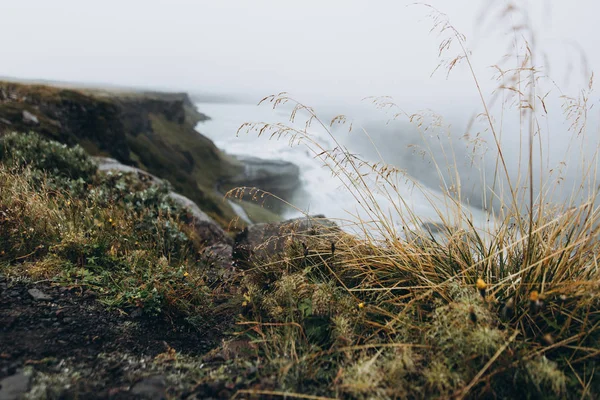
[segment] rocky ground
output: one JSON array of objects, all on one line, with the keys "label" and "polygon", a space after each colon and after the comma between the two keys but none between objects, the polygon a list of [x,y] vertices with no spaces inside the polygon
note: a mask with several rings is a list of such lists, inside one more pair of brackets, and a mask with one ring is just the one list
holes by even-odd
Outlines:
[{"label": "rocky ground", "polygon": [[44,398],[54,396],[64,398],[166,398],[168,385],[171,392],[181,390],[168,384],[167,377],[155,360],[171,357],[175,351],[183,355],[193,357],[206,353],[218,344],[231,321],[225,320],[213,321],[200,331],[180,321],[168,321],[145,316],[135,310],[128,314],[108,310],[96,300],[93,291],[54,286],[49,282],[34,283],[9,280],[0,276],[0,399],[17,399],[27,392],[29,398]]},{"label": "rocky ground", "polygon": [[[172,320],[146,315],[140,310],[111,310],[102,304],[99,297],[92,290],[58,285],[48,281],[36,282],[0,276],[0,400],[19,399],[73,398],[84,399],[123,399],[138,398],[157,399],[178,398],[195,399],[232,397],[241,386],[248,387],[259,367],[249,362],[241,365],[239,359],[255,350],[247,340],[235,340],[234,335],[235,312],[216,313],[214,318],[192,327],[186,320]],[[303,219],[277,224],[256,224],[238,235],[231,255],[231,245],[222,257],[244,269],[242,261],[265,257],[278,251],[280,243],[271,239],[278,238],[283,231],[310,230],[314,223]],[[258,388],[272,386],[263,379],[253,385]]]}]

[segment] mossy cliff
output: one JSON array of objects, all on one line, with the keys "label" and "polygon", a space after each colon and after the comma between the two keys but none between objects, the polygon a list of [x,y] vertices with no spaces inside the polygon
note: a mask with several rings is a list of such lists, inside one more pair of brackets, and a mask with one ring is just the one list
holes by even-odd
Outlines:
[{"label": "mossy cliff", "polygon": [[212,141],[195,131],[195,124],[207,117],[196,111],[186,93],[174,93],[109,91],[86,89],[78,90],[40,85],[28,85],[10,82],[0,82],[0,135],[14,131],[22,132],[33,131],[45,137],[70,145],[79,144],[91,155],[112,157],[125,164],[140,168],[169,181],[178,192],[193,200],[206,212],[222,225],[227,225],[235,215],[232,209],[214,190],[216,182],[240,174],[241,166],[218,149]]}]

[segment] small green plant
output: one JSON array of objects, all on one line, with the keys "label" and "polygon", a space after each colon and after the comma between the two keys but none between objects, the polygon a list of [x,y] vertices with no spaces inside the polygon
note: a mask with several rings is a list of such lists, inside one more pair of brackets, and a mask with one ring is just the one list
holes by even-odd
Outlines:
[{"label": "small green plant", "polygon": [[20,168],[27,166],[32,170],[44,172],[56,180],[63,179],[70,181],[82,180],[87,183],[95,176],[97,167],[84,150],[80,146],[70,147],[54,141],[49,141],[34,133],[25,134],[13,132],[2,137],[0,141],[0,162],[8,166]]}]

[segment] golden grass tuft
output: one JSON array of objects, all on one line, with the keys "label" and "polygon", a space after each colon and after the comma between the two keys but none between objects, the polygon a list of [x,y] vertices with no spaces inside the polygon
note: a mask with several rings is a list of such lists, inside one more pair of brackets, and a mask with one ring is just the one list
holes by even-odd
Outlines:
[{"label": "golden grass tuft", "polygon": [[[486,184],[490,216],[487,226],[479,226],[461,200],[461,177],[451,148],[444,154],[450,165],[436,165],[444,198],[437,198],[415,181],[414,186],[428,198],[441,219],[434,234],[401,196],[400,184],[411,177],[384,162],[362,160],[345,148],[332,131],[332,125],[346,122],[345,116],[335,117],[329,125],[321,120],[313,109],[282,93],[261,100],[275,108],[291,104],[290,120],[297,123],[304,115],[304,128],[282,124],[248,123],[239,129],[306,146],[356,199],[360,212],[339,223],[350,232],[296,232],[268,259],[256,259],[240,283],[252,296],[241,326],[250,329],[245,332],[261,346],[261,354],[279,380],[282,391],[349,398],[463,397],[521,397],[559,398],[600,395],[599,375],[595,362],[600,356],[600,272],[597,257],[600,253],[598,191],[596,180],[597,150],[582,173],[569,202],[554,204],[550,198],[561,182],[534,169],[535,159],[544,159],[543,146],[535,144],[544,133],[537,119],[547,112],[545,96],[541,97],[541,70],[534,62],[532,31],[528,28],[515,28],[517,68],[499,69],[502,78],[491,100],[487,100],[471,61],[466,39],[449,23],[445,15],[427,5],[442,40],[440,55],[458,47],[458,54],[439,64],[449,72],[463,63],[471,73],[482,104],[481,116],[490,132],[490,146],[496,169],[493,181]],[[506,164],[505,153],[518,150],[505,147],[502,137],[502,115],[492,116],[494,95],[504,97],[500,113],[517,113],[521,122],[522,145],[525,155],[516,178]],[[580,149],[575,143],[586,135],[587,100],[592,86],[592,79],[579,98],[565,98],[566,116],[574,133],[569,148]],[[388,98],[373,99],[377,106],[394,112],[393,118],[406,118],[422,131],[425,153],[432,151],[429,134],[442,126],[436,114],[410,114],[396,108]],[[335,147],[327,148],[310,133],[312,128],[327,132]],[[481,147],[482,137],[467,138],[469,146]],[[522,9],[513,5],[505,12],[520,18]],[[376,193],[390,202],[390,210],[377,200]]]}]

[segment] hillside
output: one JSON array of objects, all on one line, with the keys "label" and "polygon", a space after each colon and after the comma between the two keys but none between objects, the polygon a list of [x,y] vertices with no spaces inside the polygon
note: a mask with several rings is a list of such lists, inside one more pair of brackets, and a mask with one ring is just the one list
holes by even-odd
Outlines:
[{"label": "hillside", "polygon": [[34,131],[45,137],[69,145],[79,144],[91,155],[112,157],[125,164],[140,168],[169,181],[178,192],[191,199],[222,225],[226,226],[235,215],[232,209],[214,190],[217,181],[232,177],[240,173],[242,166],[225,155],[207,138],[199,134],[194,128],[197,122],[208,117],[197,112],[185,93],[175,93],[111,91],[96,89],[75,89],[38,85],[27,85],[10,82],[0,82],[0,135],[13,131],[23,132]]}]

